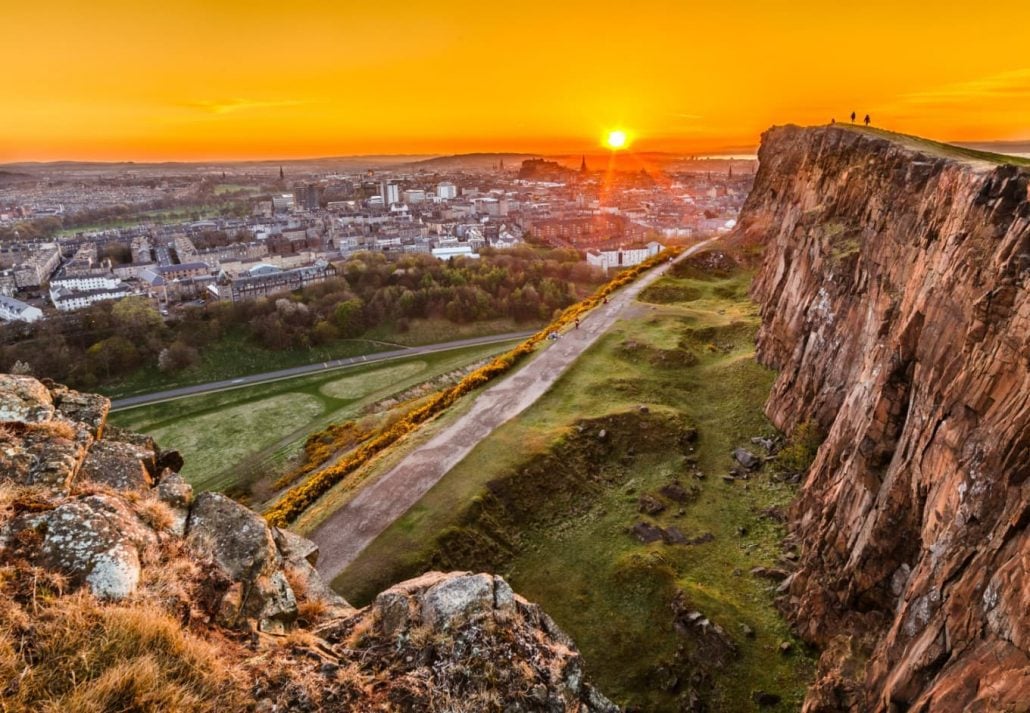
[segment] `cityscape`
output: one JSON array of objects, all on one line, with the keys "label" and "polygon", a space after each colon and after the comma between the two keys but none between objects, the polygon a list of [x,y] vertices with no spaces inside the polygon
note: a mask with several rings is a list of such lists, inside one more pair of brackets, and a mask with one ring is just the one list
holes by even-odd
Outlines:
[{"label": "cityscape", "polygon": [[483,248],[504,250],[525,242],[580,251],[587,264],[602,268],[631,266],[654,254],[656,244],[686,242],[730,232],[753,178],[754,160],[711,158],[668,164],[670,170],[608,171],[600,164],[591,170],[584,155],[576,169],[546,159],[498,160],[489,170],[436,169],[432,159],[406,165],[350,172],[271,169],[249,171],[199,166],[178,174],[139,167],[127,174],[104,169],[63,173],[59,170],[7,171],[0,189],[0,229],[5,237],[0,251],[0,319],[31,322],[107,300],[144,296],[169,317],[181,304],[212,300],[244,300],[298,289],[333,276],[335,262],[362,251],[475,259]]},{"label": "cityscape", "polygon": [[361,3],[320,0],[7,1],[0,16],[0,658],[0,713],[1030,713],[1030,1],[991,2],[694,0]]}]

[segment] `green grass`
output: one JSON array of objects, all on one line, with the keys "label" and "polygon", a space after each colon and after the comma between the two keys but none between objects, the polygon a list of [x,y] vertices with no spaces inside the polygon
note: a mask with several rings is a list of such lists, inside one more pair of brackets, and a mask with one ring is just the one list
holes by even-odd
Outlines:
[{"label": "green grass", "polygon": [[[748,275],[735,274],[713,279],[663,278],[649,294],[662,304],[638,306],[636,317],[620,322],[579,359],[537,403],[482,442],[407,513],[382,534],[333,584],[354,603],[361,605],[391,583],[433,567],[501,571],[519,593],[540,604],[575,639],[585,658],[588,677],[619,702],[650,711],[679,711],[681,691],[664,691],[669,669],[681,672],[684,681],[711,658],[693,638],[675,632],[669,600],[680,590],[692,606],[723,627],[737,643],[740,655],[721,668],[710,667],[712,710],[752,710],[751,691],[761,689],[782,695],[780,710],[797,710],[813,663],[795,641],[795,656],[782,657],[776,646],[791,635],[774,608],[768,583],[748,576],[751,567],[775,564],[782,527],[759,516],[762,508],[787,505],[794,493],[764,473],[747,482],[724,483],[732,448],[773,430],[761,412],[774,375],[753,359],[753,335],[759,318],[746,297]],[[711,532],[715,540],[701,545],[642,544],[625,531],[641,520],[679,528],[689,537]],[[639,495],[654,492],[672,480],[699,489],[695,499],[683,506],[667,501],[668,510],[653,518],[638,513]],[[666,420],[693,425],[699,433],[694,452],[684,451],[670,427],[652,422],[648,431],[621,430],[624,420]],[[697,357],[692,365],[670,368],[652,356],[681,348]],[[598,419],[609,419],[609,443],[599,456]],[[694,480],[684,459],[695,459],[706,479]],[[742,636],[742,623],[757,631],[754,640]],[[689,302],[668,302],[676,294],[689,296]],[[636,410],[643,403],[650,408],[646,418]]]},{"label": "green grass", "polygon": [[955,145],[877,128],[843,124],[836,124],[837,127],[890,140],[935,156],[954,158],[986,162],[996,164],[1009,164],[1026,167],[1030,167],[1030,159],[985,151]]},{"label": "green grass", "polygon": [[282,350],[265,349],[250,339],[239,329],[231,331],[202,349],[200,362],[194,367],[172,374],[163,373],[154,364],[127,374],[124,378],[99,386],[96,390],[113,399],[222,380],[298,366],[392,350],[402,346],[417,346],[533,329],[539,325],[508,320],[495,320],[459,325],[443,320],[412,320],[407,331],[399,333],[393,325],[372,329],[360,339],[340,339],[326,345],[304,349]]},{"label": "green grass", "polygon": [[438,352],[270,382],[117,411],[110,416],[113,424],[150,434],[165,448],[177,448],[185,458],[183,474],[198,490],[229,490],[246,495],[247,488],[265,475],[280,470],[292,456],[298,453],[306,436],[334,422],[363,415],[370,406],[404,390],[466,366],[511,346],[510,342]]},{"label": "green grass", "polygon": [[80,232],[87,232],[137,226],[143,223],[168,224],[192,220],[193,213],[197,213],[199,221],[219,216],[222,208],[232,204],[226,203],[220,205],[210,206],[210,205],[169,209],[154,209],[135,213],[129,216],[102,221],[87,225],[65,228],[57,232],[57,237],[72,236]]}]

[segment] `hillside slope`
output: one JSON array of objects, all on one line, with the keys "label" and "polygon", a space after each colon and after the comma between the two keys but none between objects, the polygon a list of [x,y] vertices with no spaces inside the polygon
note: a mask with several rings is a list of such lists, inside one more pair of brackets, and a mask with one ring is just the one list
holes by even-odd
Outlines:
[{"label": "hillside slope", "polygon": [[758,358],[780,371],[765,410],[776,426],[788,431],[809,420],[826,435],[791,512],[791,525],[804,548],[800,567],[782,604],[802,635],[824,649],[817,683],[809,693],[805,710],[1025,710],[1030,696],[1030,539],[1030,292],[1030,172],[1013,165],[991,163],[840,127],[782,127],[764,134],[756,183],[740,217],[740,236],[766,245],[764,261],[751,289],[764,318],[758,337]]}]

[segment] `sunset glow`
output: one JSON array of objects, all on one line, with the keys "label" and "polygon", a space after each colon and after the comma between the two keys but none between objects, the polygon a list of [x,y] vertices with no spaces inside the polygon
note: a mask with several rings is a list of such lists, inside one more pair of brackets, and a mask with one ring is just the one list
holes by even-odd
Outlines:
[{"label": "sunset glow", "polygon": [[153,2],[56,0],[46,3],[5,3],[0,30],[0,63],[6,68],[0,138],[0,161],[72,159],[201,159],[488,151],[589,152],[613,125],[634,127],[634,151],[736,152],[753,150],[761,132],[772,124],[840,121],[852,111],[871,114],[874,125],[946,140],[1030,139],[1030,57],[1027,53],[1030,2],[1010,0],[984,4],[872,0],[859,6],[808,0],[787,4],[753,0],[645,1],[633,4],[526,1],[517,12],[499,13],[488,3],[459,0],[443,3],[414,0],[391,7],[378,3],[304,1],[294,4],[238,0]]},{"label": "sunset glow", "polygon": [[608,147],[614,150],[618,150],[626,147],[627,143],[627,136],[625,132],[621,130],[614,130],[609,133],[605,142]]}]

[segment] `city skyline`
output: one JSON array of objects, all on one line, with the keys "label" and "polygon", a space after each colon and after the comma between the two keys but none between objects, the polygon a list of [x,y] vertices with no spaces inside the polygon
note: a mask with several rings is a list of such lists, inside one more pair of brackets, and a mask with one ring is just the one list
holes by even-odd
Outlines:
[{"label": "city skyline", "polygon": [[459,0],[446,5],[418,2],[392,8],[311,2],[285,8],[268,2],[207,4],[190,0],[163,7],[109,0],[86,6],[61,0],[42,7],[11,6],[0,29],[0,60],[13,69],[5,85],[5,118],[0,127],[0,162],[65,160],[214,161],[389,154],[435,155],[490,151],[553,154],[603,151],[603,141],[613,130],[627,131],[634,150],[705,154],[749,152],[770,124],[842,121],[853,111],[871,114],[874,125],[949,141],[1030,140],[1030,64],[1020,37],[1030,19],[1030,5],[1004,0],[985,9],[952,2],[937,3],[932,14],[911,2],[868,2],[852,10],[809,1],[775,7],[757,1],[680,3],[650,2],[621,5],[524,3],[516,13],[498,15],[495,7]]}]

